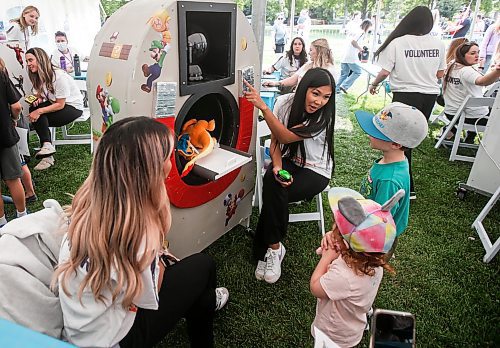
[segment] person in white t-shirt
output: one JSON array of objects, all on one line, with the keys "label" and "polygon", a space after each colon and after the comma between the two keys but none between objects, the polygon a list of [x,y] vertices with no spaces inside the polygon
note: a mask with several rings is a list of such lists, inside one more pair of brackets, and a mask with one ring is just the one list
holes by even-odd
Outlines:
[{"label": "person in white t-shirt", "polygon": [[[247,83],[250,91],[245,93],[245,97],[257,108],[262,111],[265,120],[271,131],[270,155],[272,160],[263,178],[262,205],[253,244],[253,255],[257,263],[255,275],[258,280],[264,280],[269,283],[275,283],[281,276],[281,265],[286,251],[282,243],[287,230],[289,203],[311,198],[323,191],[330,181],[334,164],[333,143],[333,134],[335,119],[335,83],[332,75],[328,70],[321,68],[314,68],[307,71],[298,86],[296,92],[278,97],[272,112],[261,98],[257,90]],[[292,177],[288,177],[282,170],[288,172]]]},{"label": "person in white t-shirt", "polygon": [[433,18],[433,27],[430,33],[430,35],[435,37],[439,39],[441,39],[442,35],[441,21],[440,14],[438,9],[434,9],[430,12],[432,12]]},{"label": "person in white t-shirt", "polygon": [[53,156],[56,151],[51,142],[51,136],[49,127],[59,127],[69,124],[82,115],[83,109],[83,97],[73,78],[64,71],[53,66],[46,52],[40,48],[32,48],[27,51],[25,56],[28,70],[28,75],[33,86],[33,92],[37,98],[31,105],[29,111],[29,118],[40,140],[41,150],[34,156],[41,160],[34,169],[37,170],[43,170],[48,168],[54,164],[54,160]]},{"label": "person in white t-shirt", "polygon": [[345,29],[345,33],[346,35],[350,35],[352,31],[357,31],[362,22],[361,16],[361,12],[357,11],[353,12],[351,20],[347,23]]},{"label": "person in white t-shirt", "polygon": [[[381,70],[369,88],[371,94],[377,93],[379,84],[388,76],[390,85],[393,95],[393,102],[400,102],[414,107],[421,111],[427,119],[430,117],[437,97],[440,93],[439,79],[443,77],[446,66],[445,59],[445,47],[443,42],[429,34],[433,26],[433,17],[431,11],[426,6],[417,6],[407,14],[375,53],[375,63],[380,66]],[[411,169],[411,150],[407,150],[406,155],[410,164],[410,197],[415,200],[414,184]]]},{"label": "person in white t-shirt", "polygon": [[267,81],[263,83],[263,86],[277,86],[280,88],[293,87],[297,86],[301,79],[308,70],[312,68],[323,68],[329,71],[334,77],[336,76],[333,58],[327,39],[321,38],[313,41],[311,44],[309,53],[311,60],[302,66],[296,73],[289,77],[280,81]]},{"label": "person in white t-shirt", "polygon": [[180,260],[171,255],[166,248],[166,237],[171,225],[170,206],[165,181],[172,167],[173,133],[164,125],[149,117],[128,117],[112,124],[103,135],[95,152],[89,176],[74,196],[71,206],[66,212],[70,222],[62,227],[65,233],[60,249],[58,267],[53,276],[52,286],[57,284],[64,325],[64,336],[77,347],[154,347],[185,317],[191,347],[214,347],[213,321],[215,312],[226,304],[229,296],[227,288],[216,288],[216,271],[214,261],[207,255],[198,253]]},{"label": "person in white t-shirt", "polygon": [[19,18],[14,19],[10,21],[11,26],[7,30],[7,40],[19,41],[21,43],[21,47],[26,50],[30,48],[30,37],[36,35],[38,32],[38,20],[40,16],[39,10],[34,6],[31,5],[24,8]]},{"label": "person in white t-shirt", "polygon": [[[500,63],[497,63],[495,67],[484,76],[476,70],[475,66],[479,61],[479,47],[477,43],[473,42],[467,42],[459,46],[455,52],[455,59],[448,68],[444,77],[443,88],[443,95],[445,102],[445,114],[449,119],[453,118],[466,97],[483,97],[483,87],[491,84],[497,81],[500,77]],[[468,107],[465,111],[467,117],[466,122],[473,124],[479,119],[489,114],[489,107]],[[475,132],[468,132],[465,142],[473,142],[476,134]],[[483,119],[478,124],[485,125],[487,120]],[[453,137],[453,131],[446,136],[449,138]]]},{"label": "person in white t-shirt", "polygon": [[366,38],[367,34],[373,24],[369,19],[365,19],[357,30],[352,30],[349,36],[346,50],[343,58],[341,61],[341,69],[340,76],[337,82],[336,93],[342,92],[347,93],[347,91],[359,77],[361,74],[360,60],[359,55],[363,50],[363,42]]},{"label": "person in white t-shirt", "polygon": [[68,46],[68,41],[67,37],[65,33],[58,30],[55,34],[55,42],[58,49],[54,50],[51,56],[51,61],[53,65],[57,67],[62,69],[61,64],[61,57],[63,57],[65,62],[65,71],[71,74],[74,70],[74,56],[76,55],[80,56],[79,52],[75,48]]}]

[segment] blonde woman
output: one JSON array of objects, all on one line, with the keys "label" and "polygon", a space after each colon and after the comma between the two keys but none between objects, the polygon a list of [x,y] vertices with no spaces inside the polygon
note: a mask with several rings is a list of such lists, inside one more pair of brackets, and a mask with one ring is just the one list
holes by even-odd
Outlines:
[{"label": "blonde woman", "polygon": [[31,5],[24,8],[19,18],[13,19],[10,21],[11,25],[7,32],[8,40],[13,40],[18,41],[22,44],[23,48],[27,50],[31,46],[29,45],[30,37],[38,34],[38,20],[40,16],[39,10],[34,6]]},{"label": "blonde woman", "polygon": [[43,170],[48,168],[54,164],[54,160],[53,156],[56,151],[51,142],[51,136],[49,127],[59,127],[69,124],[82,115],[83,109],[83,98],[81,93],[73,78],[64,71],[53,66],[47,53],[42,48],[32,48],[27,51],[25,56],[28,70],[28,75],[30,80],[33,85],[33,91],[37,99],[32,104],[29,109],[29,118],[40,140],[41,148],[39,152],[35,154],[35,157],[43,160],[33,169],[38,170]]},{"label": "blonde woman", "polygon": [[65,334],[70,342],[80,347],[152,347],[161,341],[168,332],[173,329],[182,317],[186,317],[188,333],[192,347],[214,347],[213,328],[214,312],[225,305],[229,295],[226,288],[216,288],[215,264],[208,255],[196,254],[179,261],[173,258],[163,246],[171,224],[170,206],[164,182],[172,166],[171,157],[174,144],[173,136],[167,127],[147,117],[135,117],[120,120],[108,128],[101,139],[95,154],[89,176],[74,196],[71,208],[67,211],[70,221],[61,245],[58,268],[54,275],[53,284],[58,283],[60,302],[63,313]]},{"label": "blonde woman", "polygon": [[302,66],[296,73],[289,77],[280,81],[274,81],[264,82],[262,86],[277,86],[281,88],[286,87],[296,87],[307,71],[313,68],[322,68],[328,70],[334,77],[336,76],[333,58],[327,39],[321,38],[312,42],[310,48],[309,53],[311,60]]}]

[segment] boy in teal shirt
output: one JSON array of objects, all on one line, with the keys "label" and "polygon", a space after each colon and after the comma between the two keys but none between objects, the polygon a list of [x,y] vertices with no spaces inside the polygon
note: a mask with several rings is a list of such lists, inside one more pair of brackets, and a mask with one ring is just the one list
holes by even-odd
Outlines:
[{"label": "boy in teal shirt", "polygon": [[[361,127],[368,135],[370,139],[370,146],[374,149],[382,151],[383,156],[375,162],[368,172],[367,176],[362,179],[360,192],[363,196],[380,204],[385,202],[401,189],[405,190],[405,195],[391,210],[396,226],[396,238],[403,233],[408,224],[410,183],[409,164],[403,150],[417,147],[426,137],[428,130],[427,122],[424,115],[416,108],[399,102],[395,102],[386,106],[376,115],[362,111],[355,112],[357,120]],[[387,258],[391,257],[394,251],[397,238],[391,250],[387,254]]]}]

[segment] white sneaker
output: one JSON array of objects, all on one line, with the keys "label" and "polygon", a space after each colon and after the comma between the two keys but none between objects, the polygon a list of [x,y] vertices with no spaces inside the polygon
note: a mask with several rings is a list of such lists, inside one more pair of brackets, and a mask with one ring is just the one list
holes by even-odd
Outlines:
[{"label": "white sneaker", "polygon": [[215,289],[216,297],[216,304],[215,311],[218,311],[224,307],[228,301],[229,297],[229,293],[226,287],[219,287]]},{"label": "white sneaker", "polygon": [[39,159],[49,157],[56,153],[56,149],[51,143],[45,142],[40,150],[40,151],[35,154],[35,158]]},{"label": "white sneaker", "polygon": [[[264,278],[265,273],[266,269],[266,261],[263,261],[259,260],[257,266],[255,270],[255,276],[257,280],[263,280]],[[267,259],[267,255],[266,253],[266,257]]]},{"label": "white sneaker", "polygon": [[281,274],[281,264],[284,258],[286,252],[285,248],[281,242],[279,247],[276,251],[268,247],[268,255],[266,263],[266,269],[264,279],[267,283],[274,283],[280,278]]},{"label": "white sneaker", "polygon": [[50,157],[46,157],[41,160],[34,168],[34,170],[43,170],[47,169],[53,165],[54,165],[54,159],[51,155]]}]

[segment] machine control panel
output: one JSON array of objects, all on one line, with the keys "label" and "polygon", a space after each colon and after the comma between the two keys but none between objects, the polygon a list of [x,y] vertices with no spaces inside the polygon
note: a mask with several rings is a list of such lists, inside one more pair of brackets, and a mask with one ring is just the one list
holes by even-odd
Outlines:
[{"label": "machine control panel", "polygon": [[239,96],[243,96],[243,91],[248,91],[248,87],[245,85],[243,81],[245,80],[253,86],[255,86],[254,71],[254,67],[252,66],[248,66],[238,70],[238,72]]}]

